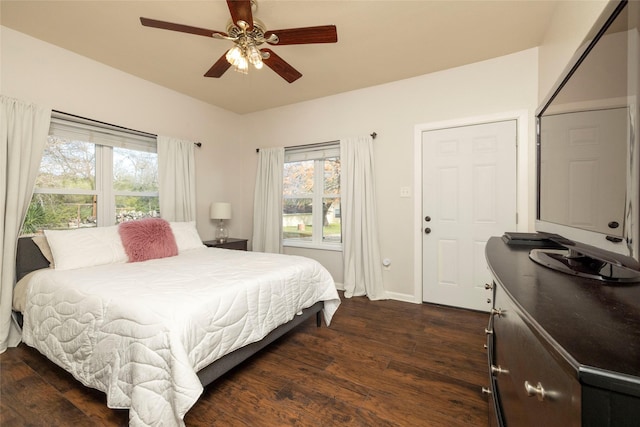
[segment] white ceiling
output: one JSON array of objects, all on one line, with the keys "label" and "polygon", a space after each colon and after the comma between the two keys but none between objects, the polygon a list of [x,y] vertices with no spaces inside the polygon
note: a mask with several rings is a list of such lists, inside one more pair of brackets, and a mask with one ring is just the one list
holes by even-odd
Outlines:
[{"label": "white ceiling", "polygon": [[262,70],[251,69],[246,76],[229,69],[219,80],[202,76],[230,46],[232,42],[141,26],[139,16],[215,30],[225,31],[230,16],[225,0],[164,0],[60,1],[2,0],[0,4],[0,24],[214,105],[242,114],[294,103],[425,74],[512,53],[540,45],[558,0],[485,1],[431,0],[259,0],[259,7],[254,16],[263,21],[269,30],[332,24],[337,26],[338,44],[274,46],[273,50],[304,75],[291,85],[265,66]]}]

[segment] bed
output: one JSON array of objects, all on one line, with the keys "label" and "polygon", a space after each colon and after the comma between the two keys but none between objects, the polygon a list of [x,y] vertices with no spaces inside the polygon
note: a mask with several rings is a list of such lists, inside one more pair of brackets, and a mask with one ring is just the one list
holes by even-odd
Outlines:
[{"label": "bed", "polygon": [[[22,315],[24,343],[38,350],[85,385],[105,392],[110,408],[128,408],[130,426],[182,426],[184,416],[198,399],[204,387],[310,317],[315,316],[319,327],[322,313],[328,326],[341,301],[330,275],[320,264],[307,258],[275,254],[257,253],[205,247],[199,241],[175,255],[132,262],[123,261],[118,248],[118,259],[108,263],[90,261],[88,266],[68,268],[58,263],[60,252],[53,254],[54,267],[31,237],[19,239],[16,263],[18,281],[14,294],[14,306]],[[70,250],[75,252],[74,259],[88,250],[76,242]],[[51,243],[61,236],[46,235]],[[179,231],[173,228],[177,240],[181,240]]]}]

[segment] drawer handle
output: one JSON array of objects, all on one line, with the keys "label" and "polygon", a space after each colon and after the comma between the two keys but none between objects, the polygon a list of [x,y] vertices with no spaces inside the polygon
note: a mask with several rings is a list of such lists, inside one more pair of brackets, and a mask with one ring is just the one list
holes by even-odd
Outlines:
[{"label": "drawer handle", "polygon": [[482,391],[483,394],[491,395],[492,393],[491,389],[486,387],[482,387],[481,391]]},{"label": "drawer handle", "polygon": [[490,335],[493,334],[493,330],[492,330],[485,328],[485,330],[484,330],[486,335]]},{"label": "drawer handle", "polygon": [[545,391],[540,382],[538,382],[536,387],[532,386],[528,381],[525,381],[524,386],[528,396],[537,396],[538,401],[543,401],[545,398]]},{"label": "drawer handle", "polygon": [[492,315],[496,316],[501,317],[504,315],[504,312],[507,311],[500,308],[493,308],[491,311]]},{"label": "drawer handle", "polygon": [[491,373],[494,374],[507,374],[510,372],[506,369],[502,368],[499,366],[491,365]]}]

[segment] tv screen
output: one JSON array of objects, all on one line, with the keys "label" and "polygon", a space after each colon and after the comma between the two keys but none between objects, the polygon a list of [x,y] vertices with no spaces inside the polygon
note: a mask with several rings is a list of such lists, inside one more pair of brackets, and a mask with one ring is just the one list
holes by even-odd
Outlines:
[{"label": "tv screen", "polygon": [[538,197],[536,231],[557,235],[562,244],[573,250],[572,257],[578,253],[640,271],[639,195],[640,191],[638,117],[638,102],[640,98],[640,37],[638,31],[640,16],[640,2],[623,2],[609,5],[566,71],[536,114],[537,124]]}]

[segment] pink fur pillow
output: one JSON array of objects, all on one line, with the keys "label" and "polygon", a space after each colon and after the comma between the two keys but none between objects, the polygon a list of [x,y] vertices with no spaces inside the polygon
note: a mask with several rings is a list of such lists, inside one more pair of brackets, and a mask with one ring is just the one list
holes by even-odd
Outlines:
[{"label": "pink fur pillow", "polygon": [[146,218],[139,220],[126,222],[119,224],[119,231],[123,246],[130,262],[137,262],[151,259],[168,257],[177,255],[178,251],[177,244],[170,225],[167,221],[159,218]]}]

